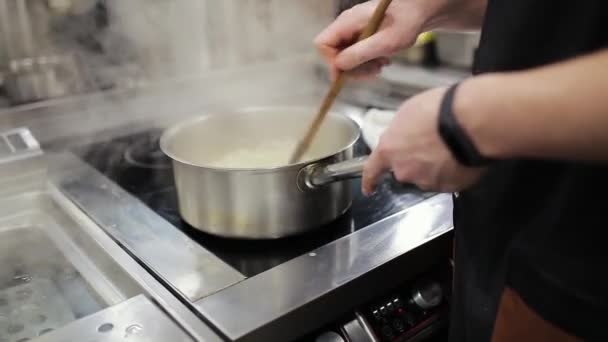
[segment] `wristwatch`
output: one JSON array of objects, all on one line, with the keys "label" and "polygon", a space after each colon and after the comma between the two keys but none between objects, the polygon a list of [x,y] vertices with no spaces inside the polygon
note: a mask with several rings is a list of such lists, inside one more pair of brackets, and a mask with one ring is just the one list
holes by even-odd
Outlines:
[{"label": "wristwatch", "polygon": [[468,135],[457,121],[452,108],[453,101],[455,93],[460,83],[457,83],[448,88],[444,96],[440,108],[438,123],[438,128],[440,136],[456,160],[463,165],[469,167],[480,167],[485,166],[493,162],[493,160],[482,156]]}]

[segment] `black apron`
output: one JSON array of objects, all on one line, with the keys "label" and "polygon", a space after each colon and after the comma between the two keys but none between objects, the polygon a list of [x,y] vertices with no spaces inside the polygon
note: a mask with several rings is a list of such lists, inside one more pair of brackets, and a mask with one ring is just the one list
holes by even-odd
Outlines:
[{"label": "black apron", "polygon": [[[541,160],[507,160],[493,165],[477,185],[461,193],[454,201],[455,247],[455,269],[450,332],[450,342],[492,341],[500,301],[506,290],[511,291],[544,320],[566,333],[587,340],[608,341],[608,327],[603,326],[608,320],[608,248],[604,248],[608,237],[608,200],[603,197],[608,191],[608,164]],[[489,0],[479,48],[473,70],[475,74],[497,71],[523,70],[597,51],[608,46],[608,0],[567,1],[559,0]],[[556,108],[556,120],[559,120],[559,108]]]}]

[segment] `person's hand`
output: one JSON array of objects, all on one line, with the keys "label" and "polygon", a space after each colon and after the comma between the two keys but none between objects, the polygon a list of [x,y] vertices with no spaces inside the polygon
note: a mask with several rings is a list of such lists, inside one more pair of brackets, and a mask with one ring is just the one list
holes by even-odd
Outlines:
[{"label": "person's hand", "polygon": [[338,18],[315,38],[315,43],[321,55],[329,65],[332,79],[336,78],[338,71],[351,71],[348,75],[357,78],[365,78],[373,76],[380,72],[382,68],[390,63],[390,57],[397,53],[400,49],[407,48],[414,44],[428,17],[424,7],[434,1],[400,0],[394,0],[387,10],[382,25],[374,35],[360,42],[355,43],[360,33],[366,26],[378,4],[378,0],[373,0],[355,6],[341,13]]},{"label": "person's hand", "polygon": [[380,138],[378,145],[373,151],[363,170],[362,189],[364,194],[368,195],[373,192],[377,181],[383,172],[392,171],[395,177],[399,182],[413,184],[425,191],[454,192],[467,188],[479,179],[483,169],[471,168],[464,167],[455,160],[439,135],[438,126],[439,107],[446,88],[435,88],[413,97],[403,103],[390,125]]}]

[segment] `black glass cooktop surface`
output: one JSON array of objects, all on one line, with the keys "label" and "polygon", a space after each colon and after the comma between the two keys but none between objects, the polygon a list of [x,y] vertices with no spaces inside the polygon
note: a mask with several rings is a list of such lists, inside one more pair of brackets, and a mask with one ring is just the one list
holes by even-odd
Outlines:
[{"label": "black glass cooktop surface", "polygon": [[[353,205],[347,213],[335,221],[306,234],[283,239],[263,241],[238,240],[222,238],[203,233],[184,222],[179,215],[171,161],[159,150],[159,139],[161,132],[156,130],[123,137],[78,148],[74,152],[86,162],[140,200],[159,215],[247,277],[255,275],[369,225],[400,211],[429,196],[412,187],[399,184],[390,179],[381,184],[372,196],[366,197],[360,193],[360,180],[352,180],[353,194]],[[369,150],[362,140],[355,145],[355,156],[368,154]]]}]

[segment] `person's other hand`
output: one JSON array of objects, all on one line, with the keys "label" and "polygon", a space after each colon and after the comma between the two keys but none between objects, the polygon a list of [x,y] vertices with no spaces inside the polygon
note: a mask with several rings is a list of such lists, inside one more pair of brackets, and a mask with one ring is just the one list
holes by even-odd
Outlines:
[{"label": "person's other hand", "polygon": [[377,181],[382,173],[391,170],[398,181],[415,185],[420,188],[427,191],[452,192],[459,191],[468,187],[476,182],[484,169],[464,167],[455,160],[440,136],[438,130],[438,120],[440,104],[447,88],[435,88],[408,99],[400,108],[388,128],[382,135],[377,146],[373,151],[363,170],[362,189],[364,194],[368,195],[373,192]]},{"label": "person's other hand", "polygon": [[373,0],[355,6],[341,13],[338,18],[316,37],[314,41],[321,55],[329,65],[332,79],[336,77],[339,71],[350,71],[349,75],[359,79],[374,76],[380,72],[382,68],[390,63],[389,57],[393,56],[401,49],[409,47],[414,44],[427,19],[424,8],[425,1],[399,0],[393,1],[387,10],[382,25],[376,34],[360,42],[356,43],[360,33],[366,26],[378,4],[378,0]]}]

